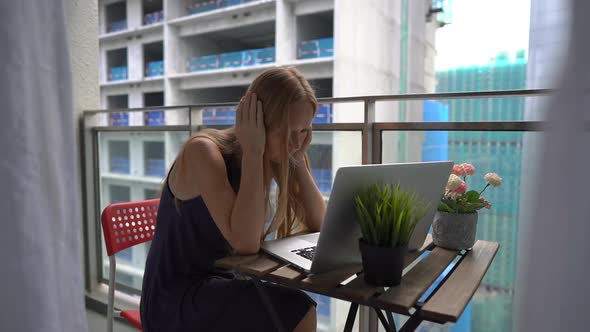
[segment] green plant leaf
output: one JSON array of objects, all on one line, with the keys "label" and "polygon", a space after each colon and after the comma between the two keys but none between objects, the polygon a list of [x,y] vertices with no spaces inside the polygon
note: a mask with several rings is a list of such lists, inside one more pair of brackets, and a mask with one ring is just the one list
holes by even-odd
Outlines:
[{"label": "green plant leaf", "polygon": [[391,234],[392,224],[390,221],[392,217],[391,209],[391,201],[389,196],[388,198],[384,203],[383,213],[384,215],[384,226],[382,232],[383,230],[383,239],[384,243],[391,243]]},{"label": "green plant leaf", "polygon": [[[399,184],[393,186],[390,184],[375,184],[358,191],[354,198],[355,208],[363,237],[367,242],[375,245],[392,247],[407,244],[413,233],[417,224],[424,215],[427,210],[428,204],[415,193],[410,193],[402,190]],[[448,210],[452,210],[452,207],[445,203],[439,205]]]},{"label": "green plant leaf", "polygon": [[359,222],[361,230],[363,237],[367,240],[369,236],[369,228],[368,230],[369,217],[363,202],[360,197],[360,195],[356,195],[355,198],[355,208]]},{"label": "green plant leaf", "polygon": [[453,212],[458,210],[458,205],[457,201],[453,200],[447,200],[445,203],[450,207]]},{"label": "green plant leaf", "polygon": [[444,201],[440,201],[439,203],[438,210],[439,211],[445,212],[452,213],[454,212],[452,208],[446,203]]},{"label": "green plant leaf", "polygon": [[480,209],[484,207],[484,204],[480,202],[476,202],[478,203],[466,203],[462,208],[462,213],[471,213],[475,212]]},{"label": "green plant leaf", "polygon": [[478,192],[473,190],[465,193],[463,197],[464,197],[467,202],[478,202],[480,196]]}]

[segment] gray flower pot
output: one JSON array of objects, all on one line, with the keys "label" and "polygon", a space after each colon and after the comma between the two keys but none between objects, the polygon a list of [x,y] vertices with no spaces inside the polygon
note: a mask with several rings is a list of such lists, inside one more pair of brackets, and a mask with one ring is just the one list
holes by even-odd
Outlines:
[{"label": "gray flower pot", "polygon": [[454,250],[459,250],[472,248],[476,240],[476,236],[478,213],[461,214],[453,213],[449,213],[437,211],[432,226],[432,233],[433,241],[436,246]]}]

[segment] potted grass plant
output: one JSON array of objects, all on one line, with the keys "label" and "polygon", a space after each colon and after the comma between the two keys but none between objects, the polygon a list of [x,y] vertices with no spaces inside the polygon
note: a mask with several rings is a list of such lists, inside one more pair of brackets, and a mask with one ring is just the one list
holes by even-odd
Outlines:
[{"label": "potted grass plant", "polygon": [[367,282],[376,286],[395,286],[400,284],[404,261],[404,256],[408,249],[408,244],[416,226],[427,210],[427,203],[415,193],[410,193],[401,189],[399,184],[394,187],[389,184],[382,185],[376,184],[359,191],[355,196],[355,207],[362,234],[359,244],[364,272],[364,277]]}]

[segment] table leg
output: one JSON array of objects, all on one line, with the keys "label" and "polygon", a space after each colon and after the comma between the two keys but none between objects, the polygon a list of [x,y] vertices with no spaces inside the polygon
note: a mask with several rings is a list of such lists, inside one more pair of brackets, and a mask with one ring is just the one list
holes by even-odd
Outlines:
[{"label": "table leg", "polygon": [[378,332],[379,326],[379,320],[377,314],[374,310],[368,310],[369,312],[369,332]]},{"label": "table leg", "polygon": [[420,311],[419,309],[411,315],[404,325],[400,328],[399,332],[411,332],[415,331],[418,326],[423,322],[423,320],[420,316]]},{"label": "table leg", "polygon": [[396,326],[395,321],[391,312],[387,311],[386,312],[386,313],[389,324],[393,331],[397,331],[397,330]]},{"label": "table leg", "polygon": [[[386,318],[380,309],[374,308],[373,308],[382,324],[387,332],[397,332],[393,319],[389,319],[389,324]],[[390,312],[389,315],[391,315]]]},{"label": "table leg", "polygon": [[346,332],[351,332],[354,324],[359,305],[355,303],[351,303],[344,330]]},{"label": "table leg", "polygon": [[369,306],[361,305],[359,315],[359,332],[378,332],[379,322],[378,316],[374,310]]}]

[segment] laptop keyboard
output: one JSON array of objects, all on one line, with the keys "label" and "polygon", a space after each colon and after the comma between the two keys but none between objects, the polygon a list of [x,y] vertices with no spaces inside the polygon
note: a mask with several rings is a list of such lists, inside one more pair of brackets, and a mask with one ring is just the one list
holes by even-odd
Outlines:
[{"label": "laptop keyboard", "polygon": [[316,246],[312,246],[314,247],[310,247],[293,250],[290,252],[292,252],[309,260],[312,260],[314,256],[315,252]]}]

